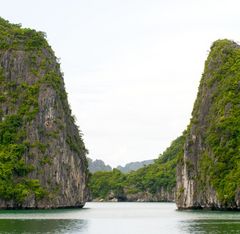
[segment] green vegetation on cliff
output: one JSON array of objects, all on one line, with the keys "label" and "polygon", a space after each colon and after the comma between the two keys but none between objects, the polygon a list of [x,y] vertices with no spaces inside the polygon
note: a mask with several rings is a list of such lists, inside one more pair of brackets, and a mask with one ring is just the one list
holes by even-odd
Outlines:
[{"label": "green vegetation on cliff", "polygon": [[115,169],[111,172],[97,172],[91,175],[90,180],[90,188],[93,198],[98,198],[107,199],[113,195],[114,193],[114,197],[120,198],[120,200],[125,198],[129,195],[133,195],[138,193],[145,192],[155,195],[162,190],[173,193],[176,185],[176,166],[178,158],[183,154],[183,146],[185,139],[185,134],[172,142],[171,146],[161,155],[159,157],[154,163],[127,174],[122,174],[119,170]]},{"label": "green vegetation on cliff", "polygon": [[[201,84],[206,89],[211,89],[211,105],[209,108],[209,113],[206,117],[209,123],[208,127],[204,133],[204,144],[206,145],[206,149],[202,154],[202,158],[200,162],[200,176],[203,186],[206,179],[207,179],[216,191],[219,199],[222,203],[230,203],[234,202],[236,194],[240,188],[240,104],[240,46],[231,41],[225,40],[220,40],[215,42],[211,48],[211,52],[206,62],[206,65]],[[196,117],[198,115],[197,110],[199,98],[192,116]]]},{"label": "green vegetation on cliff", "polygon": [[[208,57],[205,63],[205,67],[200,84],[198,94],[193,109],[191,122],[187,130],[187,137],[185,153],[179,165],[180,170],[178,175],[180,183],[178,187],[180,188],[182,194],[179,198],[179,206],[185,208],[191,208],[191,206],[199,207],[230,208],[235,208],[239,206],[240,194],[240,46],[234,42],[225,39],[214,42]],[[194,184],[192,190],[183,186],[189,183]],[[190,197],[189,204],[185,203],[187,197]],[[186,166],[186,173],[184,171]]]},{"label": "green vegetation on cliff", "polygon": [[[9,108],[8,112],[13,111],[13,114],[2,116],[0,114],[0,192],[0,197],[9,200],[13,199],[19,204],[23,202],[24,198],[33,193],[37,199],[41,198],[45,193],[44,189],[40,186],[39,180],[33,179],[29,179],[25,176],[34,169],[34,166],[25,162],[23,155],[28,151],[30,146],[28,141],[26,141],[26,124],[33,119],[38,111],[37,95],[39,90],[35,84],[31,86],[26,84],[17,85],[16,83],[10,81],[10,82],[5,81],[2,74],[0,74],[0,88],[2,96],[0,106]],[[17,109],[16,107],[16,103],[20,103]],[[1,114],[3,115],[3,110]]]},{"label": "green vegetation on cliff", "polygon": [[[34,169],[34,165],[26,164],[23,155],[28,151],[30,146],[28,141],[26,139],[26,126],[36,115],[38,111],[38,104],[39,84],[37,83],[30,85],[24,82],[20,84],[15,81],[7,80],[5,78],[5,73],[3,65],[0,65],[0,107],[1,105],[0,114],[0,197],[9,200],[14,200],[20,205],[26,197],[33,193],[37,199],[41,198],[46,192],[40,185],[39,180],[35,179],[28,179],[26,175]],[[0,19],[0,50],[21,50],[25,49],[32,52],[32,54],[39,50],[43,46],[48,47],[45,39],[43,33],[39,33],[33,30],[27,29],[23,29],[18,25],[11,24],[1,18]]]},{"label": "green vegetation on cliff", "polygon": [[[39,205],[42,207],[50,207],[49,200],[54,204],[54,200],[61,192],[61,185],[58,177],[61,173],[61,178],[68,177],[71,171],[70,166],[75,167],[71,164],[70,159],[64,159],[65,155],[69,157],[81,158],[78,165],[81,169],[77,168],[84,174],[83,179],[87,173],[87,162],[85,158],[86,150],[78,130],[74,123],[74,119],[71,115],[71,111],[69,107],[63,79],[59,63],[47,41],[43,32],[36,32],[35,30],[22,28],[21,25],[11,24],[0,17],[0,198],[1,208],[5,206],[14,207],[30,206],[35,207]],[[57,165],[60,160],[64,160],[64,168]],[[72,184],[70,180],[69,185],[75,187],[77,186]],[[46,200],[42,203],[39,201],[44,198]],[[51,169],[54,161],[56,165]],[[65,204],[56,204],[60,206],[65,206]],[[76,205],[81,205],[78,200]],[[80,187],[80,181],[76,181]]]},{"label": "green vegetation on cliff", "polygon": [[20,24],[11,24],[7,21],[3,19],[0,16],[0,49],[6,50],[7,49],[24,50],[28,51],[35,50],[40,50],[44,48],[48,48],[49,46],[46,40],[45,41],[45,36],[46,36],[44,32],[38,32],[34,30],[26,28],[22,28]]},{"label": "green vegetation on cliff", "polygon": [[171,146],[166,149],[153,164],[151,164],[136,171],[129,174],[128,179],[128,183],[130,190],[137,191],[148,191],[153,194],[157,193],[162,187],[166,191],[171,191],[175,188],[176,184],[176,165],[179,157],[181,157],[183,153],[183,148],[185,137],[184,135],[177,138],[177,139],[172,142]]}]

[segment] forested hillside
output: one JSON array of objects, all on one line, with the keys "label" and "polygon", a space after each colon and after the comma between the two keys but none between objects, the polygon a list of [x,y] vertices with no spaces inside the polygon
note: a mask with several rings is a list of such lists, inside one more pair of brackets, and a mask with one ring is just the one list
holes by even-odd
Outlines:
[{"label": "forested hillside", "polygon": [[185,139],[185,134],[173,141],[170,147],[161,155],[159,157],[154,163],[139,169],[139,170],[124,174],[120,171],[116,169],[110,172],[97,172],[91,175],[90,182],[90,188],[92,195],[92,199],[100,199],[107,200],[116,199],[122,201],[126,200],[131,201],[173,201],[174,199],[176,182],[176,170],[177,160],[182,156],[183,152],[183,146]]}]

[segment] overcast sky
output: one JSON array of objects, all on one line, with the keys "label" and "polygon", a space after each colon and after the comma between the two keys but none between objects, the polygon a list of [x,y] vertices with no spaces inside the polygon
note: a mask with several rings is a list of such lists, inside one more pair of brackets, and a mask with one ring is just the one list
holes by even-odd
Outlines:
[{"label": "overcast sky", "polygon": [[92,159],[101,159],[112,166],[134,161],[138,161],[155,158],[166,149],[175,138],[179,136],[188,124],[206,58],[210,47],[213,41],[220,38],[232,39],[238,42],[240,38],[240,1],[228,0],[121,0],[43,0],[39,1],[27,0],[0,0],[0,16],[14,23],[20,23],[25,27],[30,27],[47,33],[48,40],[60,60],[70,104],[79,126],[84,135],[84,141]]}]

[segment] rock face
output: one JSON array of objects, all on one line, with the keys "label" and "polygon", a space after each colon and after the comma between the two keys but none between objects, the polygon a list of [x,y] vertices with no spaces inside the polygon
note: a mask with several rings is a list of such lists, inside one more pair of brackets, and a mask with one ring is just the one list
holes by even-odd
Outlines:
[{"label": "rock face", "polygon": [[77,126],[75,124],[68,103],[64,85],[63,76],[60,70],[60,66],[51,48],[48,44],[43,33],[28,29],[24,29],[17,25],[13,25],[0,18],[0,208],[47,208],[70,207],[83,207],[87,198],[87,171],[86,150]]},{"label": "rock face", "polygon": [[211,50],[205,65],[205,69],[201,80],[197,97],[192,114],[192,118],[187,130],[187,135],[184,150],[184,155],[178,164],[177,173],[177,205],[179,209],[190,208],[231,209],[240,209],[240,125],[240,46],[232,41],[226,40],[219,40],[212,45]]}]

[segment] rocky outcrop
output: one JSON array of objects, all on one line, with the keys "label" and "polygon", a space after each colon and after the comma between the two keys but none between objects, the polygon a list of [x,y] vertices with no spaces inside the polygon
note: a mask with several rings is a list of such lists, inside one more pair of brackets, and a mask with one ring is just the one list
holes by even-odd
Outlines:
[{"label": "rocky outcrop", "polygon": [[240,209],[240,160],[239,155],[240,137],[240,57],[240,46],[232,41],[224,40],[219,40],[212,45],[211,50],[205,65],[205,69],[201,80],[197,97],[192,114],[192,118],[187,130],[187,135],[184,150],[184,154],[178,164],[177,171],[177,188],[176,199],[178,208],[182,209],[191,208],[230,209]]},{"label": "rocky outcrop", "polygon": [[45,39],[44,33],[22,28],[18,25],[13,25],[0,18],[0,208],[47,208],[70,207],[82,207],[85,203],[88,194],[86,184],[88,175],[87,171],[86,150],[80,134],[70,110],[67,99],[67,95],[65,91],[63,78],[57,58]]}]

